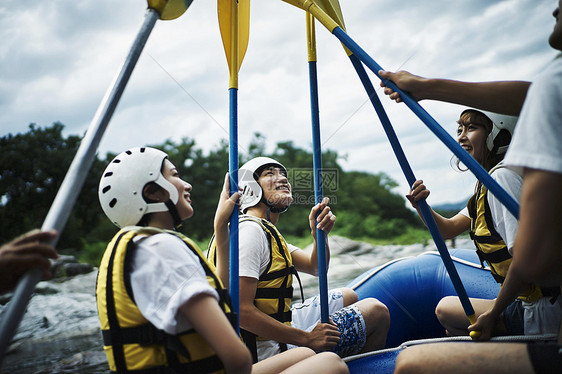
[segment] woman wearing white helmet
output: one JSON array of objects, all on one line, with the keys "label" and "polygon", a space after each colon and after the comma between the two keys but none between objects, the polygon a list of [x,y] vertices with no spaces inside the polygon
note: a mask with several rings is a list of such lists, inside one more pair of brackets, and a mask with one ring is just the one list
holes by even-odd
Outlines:
[{"label": "woman wearing white helmet", "polygon": [[[450,239],[468,230],[475,244],[480,261],[489,265],[493,276],[499,284],[503,283],[512,259],[512,249],[518,225],[517,219],[478,181],[475,188],[475,192],[469,201],[466,208],[451,218],[446,218],[431,210],[443,239]],[[503,115],[471,109],[462,112],[458,121],[457,135],[459,144],[491,174],[492,178],[517,200],[520,199],[522,180],[520,172],[503,166],[502,161],[509,145],[517,117]],[[529,285],[498,321],[494,334],[499,335],[536,335],[556,332],[560,321],[555,310],[549,306],[543,307],[558,290]],[[450,296],[442,299],[437,306],[436,315],[449,335],[467,335],[469,323],[458,297]],[[419,179],[414,184],[407,197],[418,212],[417,201],[427,198],[430,193]],[[476,317],[485,312],[493,304],[493,300],[470,298]],[[535,318],[524,317],[533,314]],[[459,160],[456,164],[460,171]]]},{"label": "woman wearing white helmet", "polygon": [[[228,268],[228,248],[218,248],[217,269],[207,261],[195,243],[175,230],[182,221],[194,215],[190,197],[192,186],[180,178],[176,168],[168,159],[165,153],[152,148],[145,147],[131,149],[120,154],[108,165],[100,181],[99,196],[104,212],[121,229],[109,244],[102,259],[98,276],[96,294],[104,345],[111,371],[122,373],[138,370],[148,373],[203,372],[251,373],[306,372],[319,365],[328,372],[347,373],[346,365],[335,354],[317,355],[311,350],[303,349],[273,358],[259,365],[252,366],[251,355],[241,342],[230,322],[233,318],[229,297],[217,274]],[[228,236],[228,220],[240,194],[229,195],[226,176],[215,218],[215,230],[219,236]]]},{"label": "woman wearing white helmet", "polygon": [[[297,275],[297,270],[318,276],[316,229],[322,229],[327,236],[333,227],[336,217],[330,210],[328,197],[312,208],[309,217],[309,224],[314,243],[312,252],[308,253],[287,243],[275,226],[283,212],[287,210],[293,200],[290,184],[287,177],[287,169],[276,160],[266,157],[257,157],[244,164],[239,171],[239,187],[242,191],[240,208],[244,214],[240,216],[239,234],[240,254],[240,323],[243,330],[242,336],[253,354],[254,361],[258,361],[295,346],[304,346],[319,351],[333,350],[342,356],[383,348],[389,326],[389,311],[380,301],[370,298],[357,302],[357,296],[353,290],[345,288],[330,291],[329,300],[331,323],[320,323],[320,311],[318,297],[291,306],[293,290],[293,275]],[[329,260],[329,246],[326,241],[326,256]],[[209,256],[214,257],[212,244]]]}]

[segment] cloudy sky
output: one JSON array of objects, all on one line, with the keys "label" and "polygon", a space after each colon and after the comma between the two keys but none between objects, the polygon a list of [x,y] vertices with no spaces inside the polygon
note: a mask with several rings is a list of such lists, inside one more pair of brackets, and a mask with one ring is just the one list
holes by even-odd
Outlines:
[{"label": "cloudy sky", "polygon": [[[66,134],[84,134],[113,77],[119,69],[144,19],[146,2],[137,0],[55,0],[49,1],[1,0],[0,12],[0,134],[26,132],[30,122],[44,127],[58,121],[64,124]],[[349,35],[386,70],[404,69],[423,76],[475,81],[520,79],[531,80],[556,55],[546,42],[554,24],[552,13],[558,2],[552,0],[435,0],[426,2],[415,0],[340,0]],[[176,20],[157,22],[101,143],[100,153],[121,151],[132,146],[158,143],[168,139],[194,138],[199,147],[207,151],[217,146],[221,138],[228,139],[228,70],[219,31],[216,0],[195,0],[186,13]],[[244,153],[254,132],[266,135],[269,151],[277,142],[291,140],[299,147],[311,149],[311,138],[304,12],[280,0],[254,0],[251,5],[251,21],[249,46],[239,76],[239,130],[240,152]],[[345,156],[340,162],[344,169],[386,173],[400,184],[396,192],[407,192],[406,183],[371,105],[347,57],[337,40],[317,23],[319,85],[322,145]],[[390,101],[378,91],[417,177],[423,179],[431,192],[430,203],[455,202],[469,195],[473,187],[473,177],[455,172],[450,165],[451,154],[406,107]],[[424,101],[421,105],[452,134],[455,128],[454,122],[463,108],[455,105]]]}]

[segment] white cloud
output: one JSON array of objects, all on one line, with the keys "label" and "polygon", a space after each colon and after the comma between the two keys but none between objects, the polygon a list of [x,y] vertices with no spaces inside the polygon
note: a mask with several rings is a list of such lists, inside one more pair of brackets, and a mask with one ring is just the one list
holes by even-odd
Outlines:
[{"label": "white cloud", "polygon": [[[2,134],[27,131],[28,124],[34,122],[44,127],[61,120],[68,134],[83,134],[104,94],[126,55],[143,21],[145,5],[137,0],[95,0],[38,2],[3,0],[0,9],[0,129]],[[499,1],[470,0],[421,2],[412,0],[340,0],[349,35],[387,70],[405,69],[426,76],[473,80],[533,79],[555,54],[546,43],[555,21],[551,15],[556,1],[509,0]],[[170,138],[192,137],[206,151],[216,147],[220,139],[227,139],[228,119],[228,71],[218,27],[215,0],[196,0],[180,19],[157,22],[100,146],[100,152],[118,152],[133,145],[158,143]],[[303,11],[278,0],[254,0],[252,4],[249,47],[241,68],[239,86],[239,137],[242,153],[256,130],[266,135],[269,150],[276,142],[291,140],[301,147],[311,147],[307,57]],[[341,162],[345,169],[387,173],[399,183],[398,192],[406,193],[407,186],[373,109],[340,43],[317,23],[318,59],[322,137],[324,146],[348,157]],[[474,180],[467,173],[460,175],[449,167],[450,153],[407,108],[381,98],[416,176],[425,180],[432,193],[430,202],[436,203],[459,200],[471,193]],[[462,107],[442,103],[422,102],[422,106],[450,131]],[[379,81],[370,73],[376,88]]]}]

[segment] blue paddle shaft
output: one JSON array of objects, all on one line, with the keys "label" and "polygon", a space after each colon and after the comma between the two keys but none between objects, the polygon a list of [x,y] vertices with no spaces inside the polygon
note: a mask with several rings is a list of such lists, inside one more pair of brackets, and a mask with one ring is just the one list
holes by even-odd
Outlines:
[{"label": "blue paddle shaft", "polygon": [[358,45],[338,26],[332,32],[353,54],[380,78],[388,87],[397,92],[399,92],[403,101],[425,124],[455,155],[461,162],[469,168],[472,172],[507,209],[518,219],[519,217],[519,203],[501,187],[476,160],[475,160],[438,124],[411,96],[399,88],[391,81],[381,78],[378,73],[382,68]]},{"label": "blue paddle shaft", "polygon": [[[386,113],[366,72],[361,62],[355,55],[351,55],[350,59],[358,74],[378,116],[391,145],[402,170],[410,186],[416,181],[414,174],[409,164],[394,130]],[[474,311],[467,294],[441,235],[439,231],[429,207],[425,201],[417,202],[423,217],[441,256],[445,267],[448,273],[467,316],[473,315]]]},{"label": "blue paddle shaft", "polygon": [[[239,236],[238,238],[239,214],[238,209],[235,208],[230,218],[229,237],[229,284],[230,294],[234,311],[237,317],[239,314]],[[238,192],[238,139],[237,88],[229,88],[229,95],[230,114],[229,139],[229,169],[230,191],[231,195]],[[239,331],[238,320],[236,326],[236,330]]]},{"label": "blue paddle shaft", "polygon": [[[316,204],[320,203],[323,199],[321,147],[318,92],[317,69],[316,61],[309,61],[309,79],[311,102],[312,133],[313,143],[313,162],[314,176],[315,198]],[[326,244],[326,239],[324,231],[316,229],[316,235],[319,276],[319,284],[321,312],[321,322],[325,323],[329,322],[328,296],[327,273]]]}]

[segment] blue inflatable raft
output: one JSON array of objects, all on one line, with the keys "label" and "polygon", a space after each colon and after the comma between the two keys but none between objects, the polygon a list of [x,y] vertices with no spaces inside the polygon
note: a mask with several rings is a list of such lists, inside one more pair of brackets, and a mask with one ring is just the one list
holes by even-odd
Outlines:
[{"label": "blue inflatable raft", "polygon": [[[438,252],[427,252],[417,256],[398,259],[368,271],[351,282],[348,286],[356,291],[360,300],[369,297],[377,298],[388,307],[391,317],[391,323],[386,344],[387,349],[365,355],[354,356],[346,360],[351,373],[393,373],[396,357],[402,349],[407,348],[405,342],[431,338],[439,339],[445,337],[445,332],[435,316],[435,308],[440,299],[446,296],[456,295],[454,288]],[[474,249],[454,249],[450,251],[453,261],[469,297],[494,299],[499,291],[499,286],[491,275],[489,269],[482,267]]]}]

